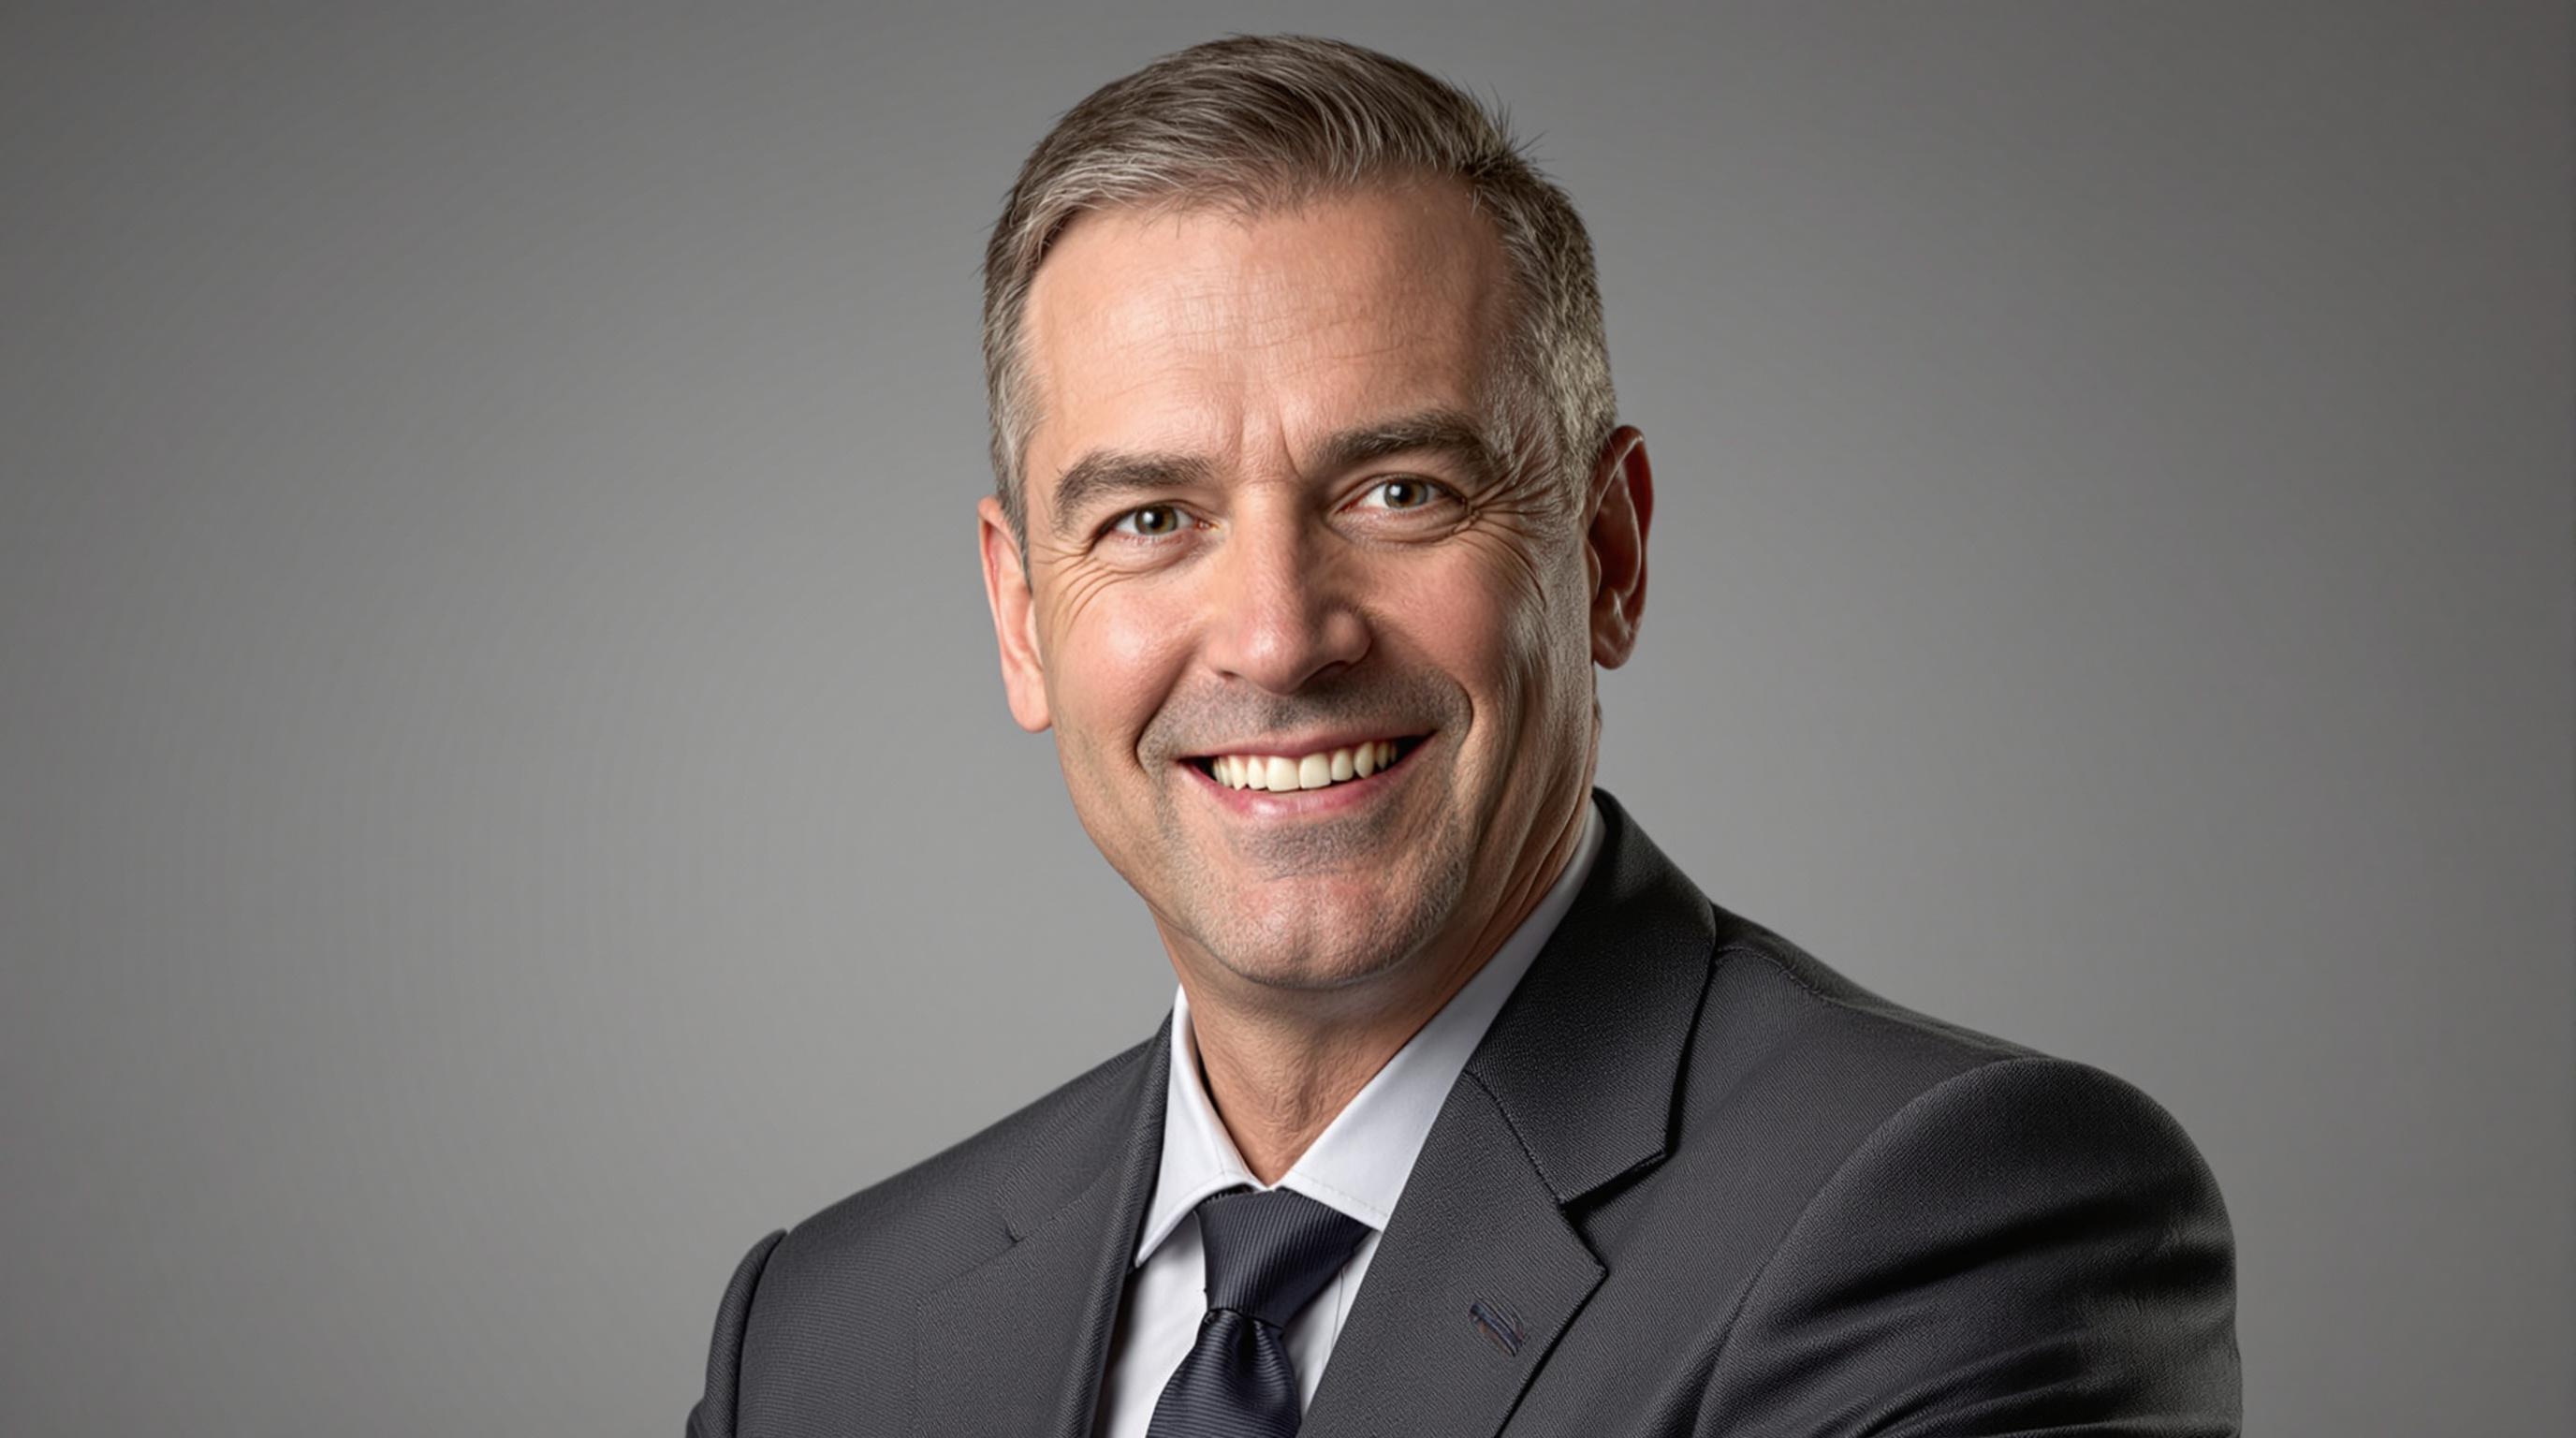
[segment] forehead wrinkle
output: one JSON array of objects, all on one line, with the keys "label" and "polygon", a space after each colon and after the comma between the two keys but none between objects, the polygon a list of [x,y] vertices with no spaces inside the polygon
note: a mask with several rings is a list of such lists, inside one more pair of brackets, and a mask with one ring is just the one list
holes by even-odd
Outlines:
[{"label": "forehead wrinkle", "polygon": [[[1028,368],[1043,427],[1073,422],[1088,430],[1106,415],[1134,449],[1164,460],[1192,458],[1193,449],[1243,462],[1265,447],[1293,472],[1294,437],[1371,408],[1353,399],[1403,401],[1396,388],[1424,405],[1482,409],[1510,299],[1490,237],[1459,265],[1455,242],[1410,226],[1334,231],[1358,242],[1347,263],[1319,270],[1307,221],[1335,208],[1328,203],[1248,216],[1103,211],[1079,219],[1034,278],[1027,335],[1048,361]],[[1216,219],[1226,238],[1205,246],[1187,231],[1192,218]],[[1417,213],[1463,197],[1411,196]],[[1468,222],[1482,232],[1490,223],[1469,211]]]},{"label": "forehead wrinkle", "polygon": [[[1317,211],[1303,208],[1261,217],[1100,213],[1084,218],[1034,280],[1029,306],[1045,328],[1070,272],[1084,272],[1074,283],[1082,290],[1078,331],[1097,336],[1107,347],[1159,349],[1172,341],[1228,331],[1229,349],[1264,348],[1319,331],[1359,325],[1400,333],[1418,328],[1389,309],[1420,319],[1484,308],[1468,302],[1474,291],[1494,289],[1490,247],[1470,247],[1476,264],[1426,263],[1435,253],[1417,253],[1437,242],[1440,257],[1457,251],[1418,233],[1360,232],[1356,265],[1340,265],[1319,285],[1309,239],[1297,227]],[[1193,246],[1185,233],[1187,219],[1211,219],[1236,241]],[[1122,266],[1101,263],[1122,248],[1143,249],[1152,259],[1144,287],[1125,283],[1145,262]],[[1370,283],[1371,276],[1395,281],[1392,285]]]}]

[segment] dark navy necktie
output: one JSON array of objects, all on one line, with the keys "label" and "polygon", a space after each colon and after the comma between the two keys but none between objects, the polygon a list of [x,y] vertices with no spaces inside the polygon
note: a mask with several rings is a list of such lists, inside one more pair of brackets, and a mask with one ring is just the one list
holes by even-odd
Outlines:
[{"label": "dark navy necktie", "polygon": [[1204,1243],[1208,1308],[1193,1346],[1160,1395],[1147,1430],[1147,1438],[1293,1438],[1301,1423],[1297,1375],[1281,1331],[1292,1317],[1321,1291],[1370,1231],[1368,1226],[1304,1195],[1280,1188],[1264,1192],[1236,1189],[1204,1199],[1196,1210]]}]

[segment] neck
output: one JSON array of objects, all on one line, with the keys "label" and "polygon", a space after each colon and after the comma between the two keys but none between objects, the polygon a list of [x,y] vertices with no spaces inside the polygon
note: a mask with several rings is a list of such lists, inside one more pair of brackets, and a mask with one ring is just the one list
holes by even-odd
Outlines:
[{"label": "neck", "polygon": [[1209,1098],[1249,1170],[1264,1185],[1275,1184],[1381,1068],[1475,976],[1535,909],[1576,851],[1589,799],[1546,839],[1539,861],[1510,886],[1505,902],[1464,939],[1426,949],[1361,983],[1328,990],[1283,990],[1248,982],[1212,963],[1174,963],[1189,1001],[1193,1035]]}]

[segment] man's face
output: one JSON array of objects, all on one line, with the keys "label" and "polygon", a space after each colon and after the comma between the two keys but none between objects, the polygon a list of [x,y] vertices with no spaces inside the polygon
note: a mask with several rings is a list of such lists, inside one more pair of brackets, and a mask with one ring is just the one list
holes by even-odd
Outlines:
[{"label": "man's face", "polygon": [[[1570,835],[1590,780],[1596,729],[1592,664],[1624,659],[1641,591],[1648,478],[1634,432],[1621,431],[1587,485],[1536,461],[1512,465],[1496,389],[1510,283],[1498,240],[1458,187],[1423,185],[1368,190],[1248,219],[1223,211],[1090,213],[1070,225],[1036,277],[1024,325],[1038,423],[1024,454],[1026,570],[995,502],[985,502],[982,548],[1014,714],[1030,729],[1052,727],[1076,812],[1105,856],[1145,899],[1182,969],[1277,988],[1334,988],[1497,941],[1546,877],[1536,871]],[[1607,547],[1600,540],[1605,508],[1628,537]]]}]

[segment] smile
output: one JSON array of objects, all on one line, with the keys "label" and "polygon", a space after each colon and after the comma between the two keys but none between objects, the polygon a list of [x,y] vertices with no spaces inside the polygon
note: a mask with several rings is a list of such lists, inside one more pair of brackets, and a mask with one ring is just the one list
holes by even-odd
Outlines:
[{"label": "smile", "polygon": [[1186,761],[1220,785],[1230,788],[1277,792],[1320,789],[1367,778],[1396,764],[1426,735],[1369,740],[1295,756],[1250,753],[1201,756]]}]

